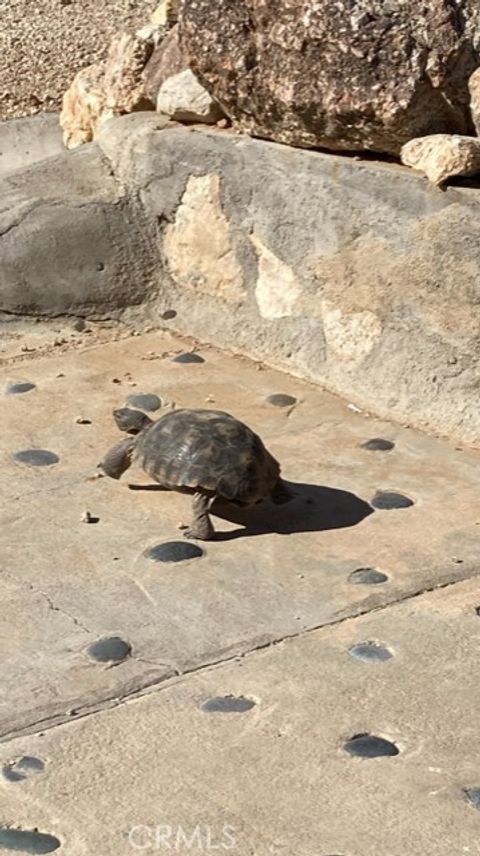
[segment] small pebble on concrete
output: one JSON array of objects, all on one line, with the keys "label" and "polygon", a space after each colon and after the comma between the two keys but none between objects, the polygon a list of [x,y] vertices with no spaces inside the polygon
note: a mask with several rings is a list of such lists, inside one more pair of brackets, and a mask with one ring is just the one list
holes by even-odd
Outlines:
[{"label": "small pebble on concrete", "polygon": [[81,518],[81,522],[92,524],[98,523],[100,519],[98,516],[94,516],[90,511],[86,510],[82,514]]}]

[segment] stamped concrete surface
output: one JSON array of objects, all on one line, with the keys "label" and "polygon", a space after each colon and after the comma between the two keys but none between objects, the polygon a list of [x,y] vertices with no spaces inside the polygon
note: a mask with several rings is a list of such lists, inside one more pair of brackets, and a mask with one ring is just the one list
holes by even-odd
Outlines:
[{"label": "stamped concrete surface", "polygon": [[[224,849],[240,854],[298,854],[326,856],[480,853],[480,775],[478,749],[479,540],[479,454],[373,418],[307,383],[165,332],[132,336],[127,329],[78,322],[69,326],[12,323],[0,347],[2,449],[1,453],[0,666],[0,852],[96,854]],[[97,477],[96,464],[119,437],[111,416],[112,409],[139,394],[157,395],[161,404],[154,417],[175,406],[226,409],[256,429],[279,461],[296,498],[281,509],[267,502],[248,514],[218,503],[213,518],[218,538],[200,546],[202,556],[174,563],[152,560],[147,551],[171,541],[187,545],[178,526],[190,518],[190,497],[153,490],[144,474],[132,469],[119,482]],[[362,759],[349,754],[343,745],[362,734],[383,740],[354,739],[350,750],[387,755]],[[204,362],[174,361],[180,354],[193,354]]]},{"label": "stamped concrete surface", "polygon": [[[311,633],[176,681],[154,694],[72,724],[0,745],[0,758],[8,770],[12,762],[26,756],[43,762],[44,770],[15,783],[4,778],[0,786],[3,820],[53,836],[61,843],[58,853],[85,855],[216,851],[240,855],[299,854],[303,856],[405,856],[479,854],[479,812],[467,797],[480,785],[480,755],[478,747],[478,671],[479,619],[472,607],[479,599],[479,586],[470,582],[386,610]],[[364,758],[349,755],[344,746],[354,735],[365,733],[388,740],[399,753],[395,756]],[[393,656],[386,662],[362,662],[348,654],[355,644],[372,640],[385,645]],[[242,712],[208,712],[208,700],[220,697],[248,700],[254,705]]]}]

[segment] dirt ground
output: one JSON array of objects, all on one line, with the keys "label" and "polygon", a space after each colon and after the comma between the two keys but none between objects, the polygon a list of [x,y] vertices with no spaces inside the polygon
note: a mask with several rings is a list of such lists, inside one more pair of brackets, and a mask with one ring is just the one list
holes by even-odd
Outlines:
[{"label": "dirt ground", "polygon": [[60,107],[63,93],[78,70],[104,57],[111,38],[117,31],[136,29],[147,21],[156,4],[151,0],[50,0],[0,0],[0,120],[30,115],[44,111],[57,111]]}]

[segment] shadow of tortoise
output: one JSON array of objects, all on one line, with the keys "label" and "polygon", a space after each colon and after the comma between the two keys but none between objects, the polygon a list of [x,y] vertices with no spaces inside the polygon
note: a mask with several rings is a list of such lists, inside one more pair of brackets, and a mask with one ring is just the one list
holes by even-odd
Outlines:
[{"label": "shadow of tortoise", "polygon": [[[335,488],[307,483],[298,483],[285,481],[286,485],[293,495],[293,500],[282,505],[275,505],[269,498],[250,508],[240,508],[220,498],[215,499],[210,510],[212,516],[238,525],[242,527],[231,531],[215,533],[215,541],[225,541],[240,537],[254,536],[271,533],[288,534],[304,532],[318,532],[355,526],[374,512],[372,506],[351,492]],[[139,485],[129,484],[130,490],[165,491],[161,485]]]}]

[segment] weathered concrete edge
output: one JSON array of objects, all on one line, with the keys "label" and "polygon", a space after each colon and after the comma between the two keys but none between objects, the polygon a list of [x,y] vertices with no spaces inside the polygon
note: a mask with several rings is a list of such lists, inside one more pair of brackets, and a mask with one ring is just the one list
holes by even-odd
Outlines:
[{"label": "weathered concrete edge", "polygon": [[30,165],[61,153],[63,149],[62,142],[62,134],[60,126],[58,113],[44,113],[33,116],[0,121],[0,177],[13,171]]},{"label": "weathered concrete edge", "polygon": [[145,306],[154,292],[157,259],[150,227],[134,195],[129,194],[114,174],[109,162],[98,146],[92,144],[70,153],[66,152],[23,169],[12,172],[0,179],[0,312],[10,315],[55,317],[68,314],[100,318],[117,318],[132,306]]},{"label": "weathered concrete edge", "polygon": [[144,321],[161,327],[166,309],[177,313],[169,322],[173,329],[249,355],[325,386],[372,412],[477,445],[480,435],[480,414],[477,404],[480,323],[476,311],[480,265],[479,191],[468,187],[451,187],[444,193],[402,167],[295,149],[211,130],[168,126],[164,117],[139,113],[107,124],[96,145],[49,161],[48,194],[45,189],[47,162],[6,179],[11,200],[3,217],[17,211],[16,227],[2,230],[1,202],[6,196],[0,192],[0,238],[1,310],[14,313],[75,314],[116,317],[133,305],[139,307]]}]

